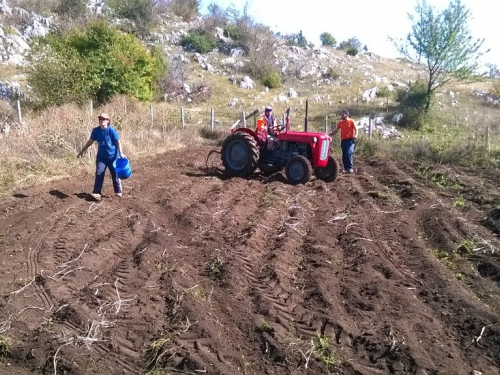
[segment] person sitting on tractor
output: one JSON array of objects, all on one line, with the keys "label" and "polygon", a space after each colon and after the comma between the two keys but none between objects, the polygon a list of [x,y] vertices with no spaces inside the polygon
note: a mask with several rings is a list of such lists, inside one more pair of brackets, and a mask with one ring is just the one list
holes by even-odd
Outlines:
[{"label": "person sitting on tractor", "polygon": [[257,120],[257,127],[258,133],[266,144],[267,149],[271,150],[275,149],[278,145],[277,132],[275,131],[279,128],[276,125],[276,120],[272,112],[272,107],[266,106],[265,111],[262,117]]}]

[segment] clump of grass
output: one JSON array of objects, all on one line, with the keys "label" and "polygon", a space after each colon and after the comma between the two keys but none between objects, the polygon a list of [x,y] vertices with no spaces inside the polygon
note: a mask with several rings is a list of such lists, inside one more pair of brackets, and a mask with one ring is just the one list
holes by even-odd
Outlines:
[{"label": "clump of grass", "polygon": [[3,336],[0,335],[0,358],[2,358],[6,357],[10,354],[10,350],[12,346],[12,341],[9,337]]},{"label": "clump of grass", "polygon": [[388,195],[386,193],[379,191],[369,191],[367,194],[372,197],[375,198],[384,199],[384,200],[388,199]]},{"label": "clump of grass", "polygon": [[215,281],[221,281],[226,271],[225,266],[225,261],[219,253],[212,253],[209,258],[209,260],[206,265],[206,270],[208,274],[209,278]]},{"label": "clump of grass", "polygon": [[465,200],[462,196],[458,196],[460,197],[455,198],[454,202],[454,206],[461,209],[465,209],[467,206],[467,204]]},{"label": "clump of grass", "polygon": [[474,248],[475,248],[475,241],[469,238],[464,238],[458,245],[456,250],[457,252],[458,253],[462,255],[471,254]]},{"label": "clump of grass", "polygon": [[274,328],[268,323],[267,322],[263,322],[258,328],[257,330],[262,333],[270,333],[274,332]]},{"label": "clump of grass", "polygon": [[172,340],[168,337],[161,337],[150,344],[146,352],[146,357],[148,362],[147,367],[150,371],[148,374],[155,374],[159,370],[157,366],[160,366],[162,360],[166,355],[170,355],[174,346]]},{"label": "clump of grass", "polygon": [[330,340],[328,336],[323,336],[319,334],[314,338],[313,343],[315,348],[314,353],[315,357],[322,363],[323,363],[328,370],[332,369],[338,362],[330,346]]},{"label": "clump of grass", "polygon": [[453,271],[457,271],[459,267],[458,268],[458,263],[461,258],[461,257],[458,253],[454,251],[450,252],[445,251],[436,248],[432,250],[432,255],[444,263],[449,269]]}]

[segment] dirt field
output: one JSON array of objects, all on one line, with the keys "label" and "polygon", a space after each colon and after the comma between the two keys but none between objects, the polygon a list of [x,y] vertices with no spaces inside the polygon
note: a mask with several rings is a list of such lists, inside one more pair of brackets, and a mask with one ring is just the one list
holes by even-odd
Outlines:
[{"label": "dirt field", "polygon": [[356,158],[357,174],[342,176],[328,184],[315,179],[306,185],[288,186],[283,174],[228,179],[219,172],[217,155],[206,168],[205,159],[210,147],[200,149],[174,151],[148,162],[132,164],[133,176],[124,182],[124,198],[113,197],[109,175],[105,183],[106,196],[100,204],[90,200],[92,173],[26,189],[0,200],[0,293],[0,374],[271,374],[401,374],[500,375],[500,208],[500,173],[400,164]]}]

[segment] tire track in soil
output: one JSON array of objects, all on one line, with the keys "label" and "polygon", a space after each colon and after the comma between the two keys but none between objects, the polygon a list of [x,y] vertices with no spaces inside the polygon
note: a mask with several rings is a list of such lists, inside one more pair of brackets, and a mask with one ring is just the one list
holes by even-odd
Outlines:
[{"label": "tire track in soil", "polygon": [[[205,244],[215,242],[218,249],[230,259],[233,257],[234,253],[230,244],[236,238],[245,239],[248,235],[249,227],[253,226],[256,219],[256,210],[251,208],[259,198],[259,193],[255,193],[255,185],[259,191],[264,189],[253,181],[249,181],[242,179],[233,179],[222,182],[216,181],[198,192],[195,202],[192,206],[184,208],[180,213],[174,213],[175,221],[184,227],[178,229],[186,231],[183,238],[192,238],[191,245],[200,246],[203,259],[209,259],[212,254]],[[205,325],[201,331],[197,330],[183,333],[179,337],[181,346],[190,353],[189,361],[194,363],[201,368],[213,368],[216,373],[239,373],[238,369],[246,366],[241,357],[232,349],[228,350],[226,340],[221,339],[221,333]],[[242,213],[240,207],[242,199],[250,210],[250,214],[246,211]],[[256,197],[249,200],[252,196]]]},{"label": "tire track in soil", "polygon": [[[462,290],[448,290],[449,284],[446,278],[447,270],[442,277],[431,276],[443,273],[428,257],[425,244],[418,240],[418,223],[423,217],[430,215],[439,219],[450,214],[437,211],[429,211],[428,207],[441,206],[441,199],[432,194],[419,194],[418,199],[425,204],[417,206],[409,216],[395,211],[383,215],[383,220],[374,219],[368,226],[370,229],[367,236],[366,232],[356,233],[356,236],[363,236],[367,238],[376,238],[375,246],[371,248],[380,253],[379,260],[386,260],[389,268],[381,269],[383,275],[390,275],[394,290],[381,290],[384,295],[388,295],[388,301],[397,301],[398,297],[395,291],[399,289],[416,290],[414,295],[416,299],[414,307],[409,310],[408,306],[396,310],[391,314],[396,322],[402,313],[407,317],[414,314],[414,332],[406,327],[398,327],[400,335],[404,335],[409,346],[417,346],[419,342],[435,342],[436,335],[443,336],[449,335],[450,326],[447,318],[441,315],[442,302],[437,304],[429,311],[429,300],[421,292],[430,289],[447,290],[453,300],[466,298]],[[445,351],[440,347],[432,347],[423,352],[410,354],[404,351],[399,355],[407,368],[414,368],[415,363],[440,363],[441,369],[452,365],[452,359],[446,358],[448,353],[453,352],[453,357],[462,351],[460,343],[450,345]],[[429,273],[413,275],[411,269],[422,269],[422,258],[427,262]],[[380,347],[379,352],[374,358],[387,360],[389,368],[391,366],[390,359],[384,359],[382,354],[384,349]],[[372,340],[366,340],[363,344],[365,348],[377,344]],[[444,225],[437,225],[429,231],[438,232]],[[364,184],[365,193],[372,188],[372,184]],[[454,308],[450,306],[459,317],[461,307]],[[429,330],[420,328],[428,326],[433,321],[433,329]],[[363,272],[363,280],[369,280],[368,272]],[[428,311],[422,316],[413,313],[416,311]],[[401,172],[397,173],[391,168],[390,172],[394,175],[401,177]],[[377,298],[377,305],[386,305]],[[372,281],[366,284],[376,285],[377,280]],[[388,171],[382,171],[381,175],[389,175]],[[369,264],[378,265],[370,258]],[[453,332],[454,337],[461,333]],[[392,325],[391,330],[398,326]]]},{"label": "tire track in soil", "polygon": [[[92,290],[92,285],[96,285],[96,279],[101,280],[108,272],[113,280],[120,278],[120,288],[126,287],[132,260],[129,247],[134,244],[127,221],[127,213],[122,203],[118,201],[110,201],[105,200],[100,203],[91,205],[89,210],[83,211],[76,220],[72,220],[67,225],[59,227],[52,236],[56,255],[54,259],[59,267],[64,266],[63,271],[79,270],[60,278],[59,283],[53,286],[55,290],[54,294],[60,297],[60,305],[64,306],[66,300],[71,300],[76,296],[80,296],[80,304],[59,311],[56,315],[57,323],[62,325],[82,336],[87,336],[90,323],[99,321],[95,299],[89,299],[86,293]],[[105,356],[131,373],[138,373],[142,370],[136,360],[140,355],[127,341],[117,338],[113,341],[114,345],[111,350],[108,344],[98,342],[90,347],[100,359]],[[118,298],[116,292],[105,287],[100,289],[104,302]],[[82,238],[90,242],[86,244],[72,242],[71,233],[89,233],[90,237]],[[115,326],[123,324],[124,316],[115,317]],[[104,267],[96,270],[94,264],[101,263],[103,254],[107,260],[102,263]],[[103,334],[113,334],[114,329],[104,329]]]},{"label": "tire track in soil", "polygon": [[[317,287],[312,282],[304,287],[310,290],[305,293],[297,288],[297,268],[301,266],[298,259],[305,244],[307,215],[302,212],[301,204],[295,197],[311,193],[304,187],[279,186],[275,193],[275,200],[281,204],[263,208],[264,204],[259,204],[258,208],[260,217],[266,218],[266,222],[273,226],[255,225],[251,231],[246,230],[238,237],[245,239],[234,242],[231,246],[236,259],[234,275],[242,275],[252,287],[246,294],[252,299],[252,309],[255,313],[252,319],[252,329],[258,328],[263,324],[271,323],[273,328],[272,335],[262,331],[257,337],[257,342],[262,353],[267,360],[284,364],[287,348],[297,340],[308,340],[325,330],[324,317],[315,313],[308,307],[309,303],[326,303],[317,291]],[[233,279],[230,284],[235,285],[238,281]],[[297,256],[290,258],[290,252]]]}]

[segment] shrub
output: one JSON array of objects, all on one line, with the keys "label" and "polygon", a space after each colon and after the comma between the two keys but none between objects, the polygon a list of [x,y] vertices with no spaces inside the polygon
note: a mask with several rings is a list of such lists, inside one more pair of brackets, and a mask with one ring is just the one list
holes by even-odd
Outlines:
[{"label": "shrub", "polygon": [[362,45],[360,41],[357,38],[353,37],[355,38],[351,38],[346,41],[341,42],[337,48],[338,49],[347,51],[351,49],[356,49],[354,50],[358,51],[362,49]]},{"label": "shrub", "polygon": [[120,17],[125,18],[133,22],[135,26],[135,30],[131,30],[140,35],[145,35],[149,34],[149,30],[153,23],[154,19],[154,6],[155,4],[153,0],[107,0],[107,5]]},{"label": "shrub", "polygon": [[269,88],[276,88],[280,87],[281,83],[281,77],[278,72],[273,71],[272,72],[266,73],[262,79],[262,83]]},{"label": "shrub", "polygon": [[332,80],[336,80],[340,78],[340,74],[338,70],[338,68],[330,67],[329,67],[323,75],[324,78],[327,78]]},{"label": "shrub", "polygon": [[193,21],[199,14],[200,0],[170,0],[169,7],[174,14],[180,17],[187,22]]},{"label": "shrub", "polygon": [[425,108],[427,100],[427,90],[426,83],[422,80],[417,80],[415,83],[411,84],[408,90],[398,90],[396,96],[396,100],[399,104],[399,110],[403,115],[403,117],[399,123],[400,126],[417,130],[422,128],[428,117],[428,113],[426,113]]},{"label": "shrub", "polygon": [[269,27],[261,25],[258,25],[249,29],[248,40],[245,47],[249,57],[249,61],[245,67],[245,71],[250,75],[262,80],[267,73],[274,71],[275,67],[274,61],[271,57],[273,56],[275,49],[275,39],[273,34]]},{"label": "shrub", "polygon": [[57,6],[57,0],[46,0],[42,1],[32,0],[14,0],[10,2],[10,7],[18,7],[28,11],[29,12],[33,12],[41,15],[48,16],[52,13]]},{"label": "shrub", "polygon": [[358,53],[358,49],[354,47],[351,47],[346,50],[346,53],[351,56],[356,56]]},{"label": "shrub", "polygon": [[491,89],[490,90],[490,94],[495,96],[500,97],[500,81],[496,80],[493,84]]},{"label": "shrub", "polygon": [[87,3],[86,0],[61,0],[55,9],[55,13],[56,13],[62,16],[66,16],[70,18],[75,19],[79,18],[85,15],[87,7],[86,8]]},{"label": "shrub", "polygon": [[112,28],[103,21],[93,21],[85,31],[74,30],[62,35],[51,34],[34,40],[29,58],[32,62],[27,67],[28,82],[33,88],[34,93],[38,98],[40,106],[59,105],[63,103],[73,102],[80,103],[84,100],[91,98],[95,100],[98,105],[106,102],[113,96],[119,94],[128,94],[141,100],[150,100],[153,96],[154,84],[166,66],[158,53],[153,55],[142,45],[136,37],[130,34],[124,34]]},{"label": "shrub", "polygon": [[183,46],[187,48],[191,48],[200,53],[207,53],[212,51],[216,46],[216,42],[215,37],[209,34],[205,31],[201,29],[191,29],[188,34],[183,36],[180,43]]}]

